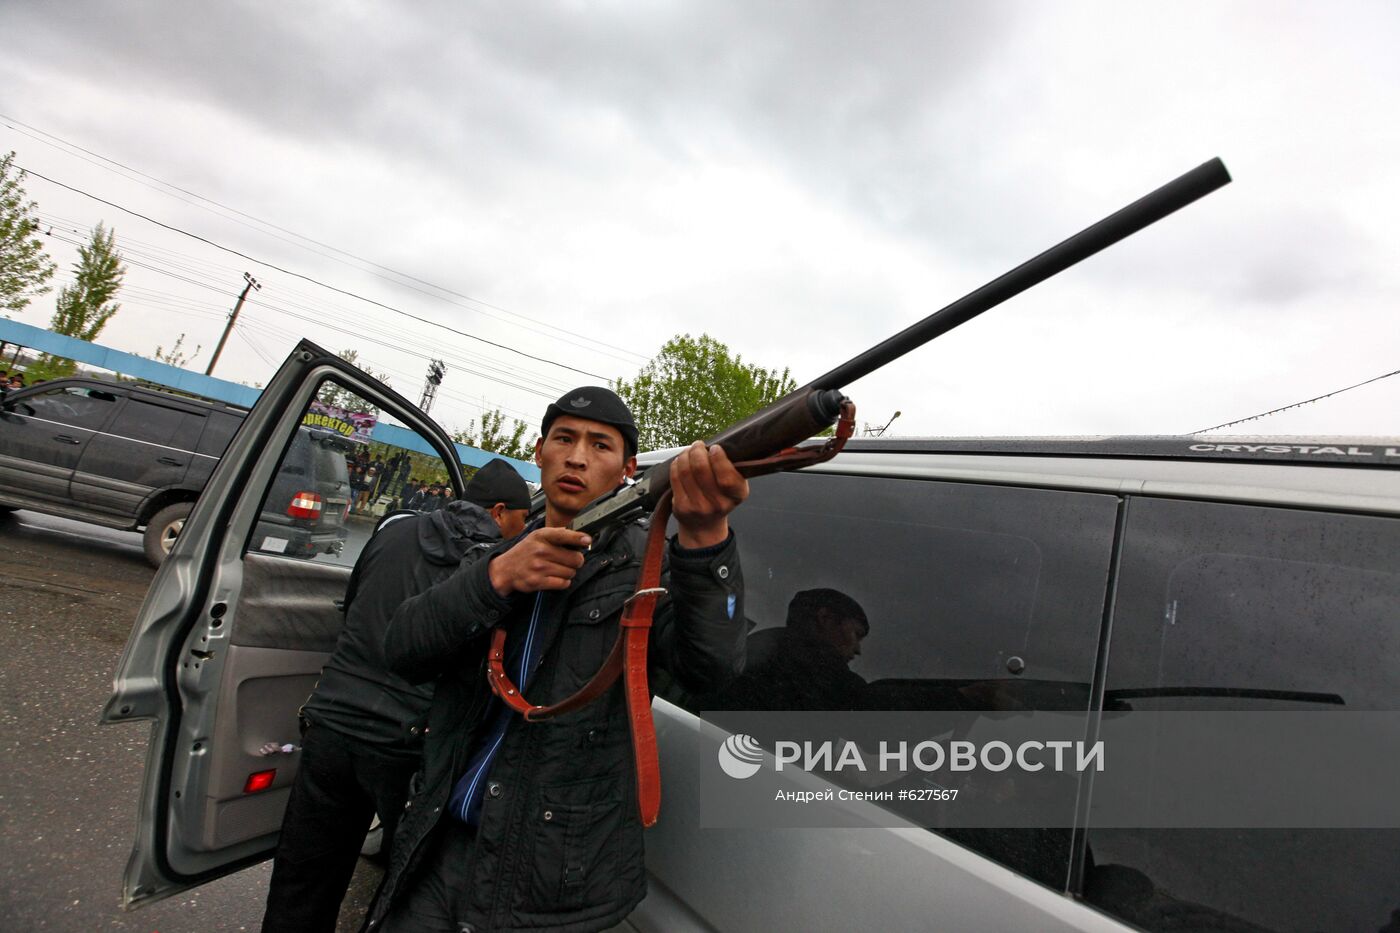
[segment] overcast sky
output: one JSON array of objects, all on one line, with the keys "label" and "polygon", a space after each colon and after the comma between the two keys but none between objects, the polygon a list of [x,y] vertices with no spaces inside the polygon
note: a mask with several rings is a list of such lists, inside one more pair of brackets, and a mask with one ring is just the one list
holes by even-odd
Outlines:
[{"label": "overcast sky", "polygon": [[[1315,396],[1400,369],[1400,7],[1393,3],[718,3],[278,3],[36,2],[0,2],[0,147],[28,169],[255,258],[441,325],[554,362],[538,362],[238,257],[31,176],[25,184],[53,233],[50,251],[68,279],[77,240],[98,220],[114,227],[131,265],[120,311],[99,342],[148,355],[183,331],[202,371],[247,270],[265,286],[245,311],[215,375],[261,383],[302,335],[334,350],[351,348],[416,401],[429,357],[445,358],[449,371],[433,413],[450,430],[497,405],[534,423],[547,402],[578,384],[631,375],[675,333],[709,333],[751,362],[808,380],[1214,155],[1225,159],[1235,183],[848,388],[863,420],[905,435],[1185,433]],[[1227,433],[1400,435],[1400,375]],[[39,298],[17,319],[46,326],[52,295]]]}]

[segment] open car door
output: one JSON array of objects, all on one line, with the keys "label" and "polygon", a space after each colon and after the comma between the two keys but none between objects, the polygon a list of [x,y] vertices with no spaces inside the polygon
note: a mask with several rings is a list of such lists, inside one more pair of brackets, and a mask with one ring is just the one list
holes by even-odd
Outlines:
[{"label": "open car door", "polygon": [[[303,340],[277,372],[230,444],[146,595],[118,668],[102,721],[153,720],[135,843],[123,881],[122,903],[129,908],[171,895],[268,858],[274,851],[300,753],[298,714],[336,640],[342,620],[340,605],[356,557],[384,512],[401,504],[407,479],[447,476],[458,496],[465,486],[453,445],[443,430],[412,403],[333,354]],[[370,444],[365,421],[372,415],[382,426]],[[380,469],[355,468],[363,460],[380,460]]]}]

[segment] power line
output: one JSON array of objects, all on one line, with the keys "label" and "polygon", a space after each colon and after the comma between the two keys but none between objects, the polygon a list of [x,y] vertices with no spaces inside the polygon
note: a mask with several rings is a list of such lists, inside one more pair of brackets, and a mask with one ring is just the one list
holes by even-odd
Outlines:
[{"label": "power line", "polygon": [[344,318],[328,317],[320,310],[289,301],[284,305],[260,299],[250,300],[251,305],[321,326],[335,329],[426,360],[434,355],[445,357],[461,368],[496,382],[518,388],[522,380],[531,386],[544,389],[546,394],[553,397],[567,390],[568,386],[526,370],[504,368],[494,360],[458,351],[445,351],[443,347],[390,329],[361,322],[355,330],[346,330],[337,323]]},{"label": "power line", "polygon": [[[523,389],[545,397],[554,397],[566,390],[563,384],[520,369],[502,370],[488,358],[470,355],[455,358],[468,360],[460,367],[470,373],[512,388]],[[299,307],[315,316],[309,317],[269,302],[249,301],[271,311],[323,326],[348,335],[370,340],[388,348],[425,358],[430,353],[443,353],[439,345],[429,345],[426,349],[416,350],[382,340],[374,341],[367,333],[385,333],[380,327],[361,322],[360,331],[352,331],[328,322],[324,316],[335,318],[344,317],[343,309],[315,307],[289,302],[293,307]],[[225,285],[201,280],[140,261],[141,250],[132,250],[126,245],[130,239],[122,236],[123,258],[127,265],[151,271],[231,297],[233,293]],[[474,368],[479,367],[519,379],[533,380],[546,391],[542,391]],[[51,238],[74,246],[82,244],[55,233],[54,229],[65,229],[60,225],[51,225],[47,235]],[[405,334],[394,330],[394,335],[401,340],[406,338]],[[197,269],[187,269],[195,275],[206,274]],[[80,230],[69,228],[75,235],[82,235]],[[161,256],[156,262],[171,262]],[[187,268],[175,263],[175,268],[184,270]]]},{"label": "power line", "polygon": [[[404,346],[390,341],[376,328],[352,329],[315,316],[300,313],[259,300],[250,299],[247,306],[261,308],[353,337],[360,341],[380,346],[424,360],[433,352],[441,352],[440,348]],[[513,381],[492,373],[490,364],[448,354],[447,359],[453,363],[457,371],[552,400],[564,392],[565,388],[542,382],[531,385]],[[246,312],[239,326],[251,326],[295,341],[299,335],[247,316]],[[224,293],[220,286],[206,284],[126,258],[125,262],[130,265],[162,273],[192,284],[200,285]],[[221,319],[226,318],[226,311],[184,311],[169,309],[177,313]],[[417,378],[398,370],[364,360],[368,364],[411,380]],[[470,403],[470,399],[444,391],[445,396]]]},{"label": "power line", "polygon": [[582,374],[592,378],[606,381],[607,377],[522,351],[402,310],[356,293],[329,284],[309,276],[248,255],[193,233],[157,220],[141,213],[102,198],[82,189],[63,183],[30,169],[15,166],[25,173],[171,231],[191,238],[220,250],[277,271],[309,282],[421,323],[537,361]]},{"label": "power line", "polygon": [[267,365],[271,367],[275,370],[277,365],[263,350],[260,346],[253,341],[251,335],[241,330],[234,331],[240,338],[255,354],[260,359]]},{"label": "power line", "polygon": [[[404,352],[402,348],[368,335],[362,330],[356,330],[323,321],[319,321],[284,309],[275,309],[286,315],[304,320],[376,344]],[[552,400],[558,396],[548,390],[517,383],[457,364],[458,368],[473,375],[513,388]],[[249,302],[258,306],[266,306],[261,302]]]},{"label": "power line", "polygon": [[[504,369],[488,357],[478,356],[461,351],[446,355],[440,345],[424,344],[398,331],[389,332],[380,325],[361,322],[355,331],[331,322],[344,316],[341,309],[308,306],[291,300],[286,303],[307,313],[301,314],[280,305],[257,299],[250,299],[248,304],[326,328],[426,360],[433,354],[445,355],[462,371],[505,386],[529,392],[547,398],[553,398],[568,390],[564,383],[521,369]],[[127,238],[122,237],[123,262],[129,266],[155,272],[186,283],[208,289],[226,297],[235,295],[225,285],[197,279],[140,260],[142,250],[132,250],[126,246]],[[73,246],[83,245],[80,241],[71,240],[53,231],[71,229],[51,224],[46,236]],[[398,340],[416,344],[418,348],[388,341],[386,334],[391,333]],[[201,270],[193,269],[191,274],[202,275]],[[155,262],[170,262],[161,256]],[[374,333],[387,338],[375,340]],[[81,231],[73,229],[74,234],[81,235]],[[175,269],[185,269],[176,263]]]},{"label": "power line", "polygon": [[[120,237],[124,251],[131,251],[134,245],[140,247],[143,251],[153,254],[173,263],[180,261],[202,267],[206,273],[222,275],[226,273],[238,275],[244,266],[219,263],[208,259],[136,238],[124,232]],[[48,226],[65,229],[78,235],[85,235],[90,228],[84,221],[63,217],[41,209],[34,212]]]},{"label": "power line", "polygon": [[[133,174],[157,183],[162,186],[215,206],[264,227],[279,231],[306,243],[310,243],[377,269],[382,270],[400,278],[426,286],[444,294],[459,298],[476,305],[494,310],[549,329],[564,335],[602,347],[618,351],[639,361],[646,361],[646,356],[622,347],[540,321],[495,305],[381,264],[256,217],[252,215],[126,165],[118,161],[97,153],[6,115],[0,113],[0,121],[10,121],[4,125],[10,129],[38,142],[59,148],[47,140],[52,140]],[[302,248],[321,256],[354,268],[361,268],[317,250],[311,250],[302,243],[296,243],[240,221],[235,218],[227,218],[279,240]],[[388,278],[372,271],[363,269],[360,271],[369,271],[377,277],[414,290],[429,297],[462,307],[477,313],[482,313],[479,308],[471,307],[447,300],[441,295],[428,292],[403,282]],[[88,159],[81,160],[109,171],[115,170]],[[183,203],[209,210],[202,205],[180,198],[175,198]],[[172,197],[169,192],[137,181],[144,186]],[[22,127],[49,139],[41,139],[16,127]],[[498,320],[502,320],[490,314],[484,316]],[[535,333],[542,333],[541,331],[525,328]],[[613,358],[625,361],[622,356]],[[135,181],[126,175],[121,175]]]},{"label": "power line", "polygon": [[[566,391],[569,385],[521,367],[511,367],[491,358],[456,349],[448,351],[442,345],[378,323],[361,322],[357,325],[364,334],[376,334],[395,341],[387,346],[426,358],[446,355],[452,361],[465,361],[463,365],[481,368],[498,375],[488,377],[500,381],[499,376],[514,381],[523,380],[543,387],[556,396]],[[280,304],[259,298],[251,303],[279,313],[296,316],[289,308],[299,309],[314,316],[312,323],[319,322],[326,317],[338,321],[344,319],[344,314],[336,314],[321,308],[283,299]]]},{"label": "power line", "polygon": [[[311,313],[301,314],[268,302],[250,299],[247,304],[310,323],[424,360],[432,353],[442,354],[441,346],[434,345],[406,346],[383,339],[385,331],[379,327],[361,324],[359,330],[352,330],[322,318],[323,310],[290,302],[294,306]],[[520,384],[475,368],[497,369],[488,358],[453,354],[446,356],[460,372],[550,399],[567,390],[562,384],[544,380],[533,386]],[[222,306],[131,285],[124,285],[123,293],[134,293],[139,302],[162,304],[178,303],[186,307],[165,308],[168,313],[222,319],[227,315]],[[120,240],[124,264],[158,273],[230,298],[235,294],[222,284],[199,280],[134,259],[143,252],[129,248],[130,238],[123,236]],[[443,390],[442,395],[470,406],[484,413],[489,410],[502,410],[529,424],[533,416],[499,404],[489,408],[464,394]],[[301,335],[248,316],[246,311],[239,328],[249,328],[294,341]],[[83,232],[72,225],[80,222],[64,218],[69,225],[50,224],[45,236],[69,245],[84,245],[85,241],[68,238],[62,234],[69,231],[80,236]],[[399,370],[364,359],[365,364],[412,381],[416,377]],[[263,362],[275,368],[276,363],[259,353]],[[201,303],[210,310],[197,310],[187,306]],[[516,370],[510,373],[517,378],[526,378],[523,372]],[[163,256],[155,262],[169,262]],[[405,335],[393,332],[401,340]],[[189,270],[198,275],[200,270]]]},{"label": "power line", "polygon": [[1255,415],[1196,431],[1190,434],[1200,434],[1258,419],[1318,401],[1400,374],[1400,370],[1396,370],[1332,392]]},{"label": "power line", "polygon": [[[131,244],[151,245],[123,234],[120,238],[123,260],[130,266],[154,272],[231,297],[235,294],[223,283],[225,271],[238,270],[162,247],[153,247],[155,254]],[[553,398],[568,390],[570,384],[516,367],[508,368],[487,356],[472,354],[464,350],[455,350],[450,358],[468,372],[516,388],[516,382],[499,379],[502,375],[511,380],[526,380],[547,390],[542,394]],[[308,305],[283,297],[283,304],[309,312],[311,318],[295,315],[284,306],[251,298],[249,304],[325,326],[325,320],[342,320],[350,312],[322,303],[307,295]],[[359,325],[365,332],[394,337],[403,344],[380,342],[383,346],[426,359],[445,354],[440,344],[424,342],[400,330],[389,330],[384,326],[365,323]],[[46,236],[74,246],[81,244],[54,232],[60,230],[79,236],[83,235],[82,222],[45,214]],[[148,256],[156,264],[168,264],[174,269],[196,276],[217,276],[217,281],[197,279],[140,260]],[[277,291],[291,295],[306,295],[301,291],[283,286]],[[183,263],[160,254],[169,254],[194,264]],[[199,266],[206,266],[219,271],[209,272]],[[227,313],[220,310],[218,316],[223,317]]]},{"label": "power line", "polygon": [[[222,320],[228,314],[223,306],[209,304],[210,311],[180,307],[168,307],[172,303],[189,303],[189,299],[137,286],[123,285],[123,297],[135,293],[133,301],[124,297],[123,306],[138,310],[148,304],[167,305],[161,308],[162,313]],[[274,358],[285,352],[278,350],[268,351],[264,345],[252,339],[250,332],[295,343],[300,334],[251,317],[246,310],[234,333],[244,340],[263,363],[276,370],[278,364]],[[528,425],[533,424],[536,416],[505,405],[476,399],[464,393],[442,388],[441,395],[484,414],[493,411],[500,411]],[[411,383],[418,376],[360,355],[355,362],[382,373],[392,375]],[[378,339],[326,324],[332,329],[358,337],[362,340],[426,360],[426,352],[393,345]],[[496,382],[494,377],[471,369],[459,361],[453,360],[461,372]],[[54,278],[58,284],[76,283],[76,278],[61,275]],[[555,396],[527,389],[542,397]],[[272,312],[285,313],[282,309],[268,307]]]}]

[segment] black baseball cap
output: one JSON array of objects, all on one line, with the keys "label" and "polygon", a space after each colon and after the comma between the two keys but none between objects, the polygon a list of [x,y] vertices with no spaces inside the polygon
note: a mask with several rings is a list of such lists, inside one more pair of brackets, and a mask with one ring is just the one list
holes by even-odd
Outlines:
[{"label": "black baseball cap", "polygon": [[540,432],[547,437],[551,423],[562,414],[595,421],[615,427],[622,435],[626,449],[625,456],[636,455],[638,443],[638,431],[632,413],[626,404],[615,392],[600,386],[583,386],[573,390],[547,407]]},{"label": "black baseball cap", "polygon": [[511,509],[528,509],[530,505],[530,493],[525,480],[502,459],[493,459],[479,469],[467,484],[463,498],[467,501],[489,509],[499,502]]}]

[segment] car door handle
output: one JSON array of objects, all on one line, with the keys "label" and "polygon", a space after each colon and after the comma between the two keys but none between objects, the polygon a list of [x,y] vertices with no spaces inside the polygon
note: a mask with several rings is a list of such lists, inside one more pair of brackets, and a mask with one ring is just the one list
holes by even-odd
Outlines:
[{"label": "car door handle", "polygon": [[162,464],[179,467],[183,465],[183,462],[171,457],[163,456],[158,458],[158,462]]},{"label": "car door handle", "polygon": [[74,445],[80,445],[81,441],[69,435],[63,434],[59,435],[55,435],[53,439],[62,442]]}]

